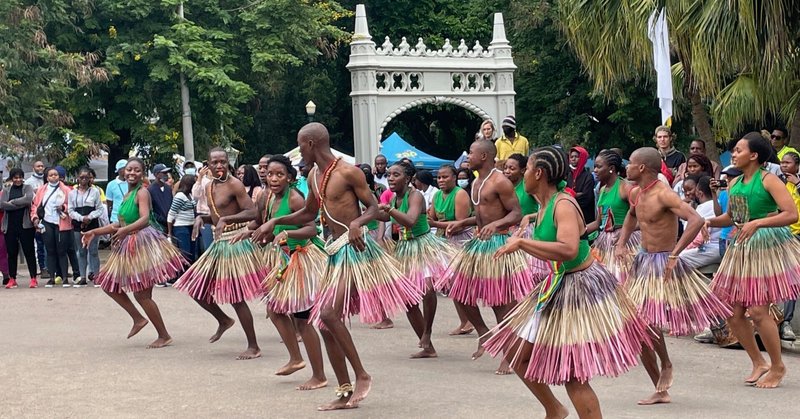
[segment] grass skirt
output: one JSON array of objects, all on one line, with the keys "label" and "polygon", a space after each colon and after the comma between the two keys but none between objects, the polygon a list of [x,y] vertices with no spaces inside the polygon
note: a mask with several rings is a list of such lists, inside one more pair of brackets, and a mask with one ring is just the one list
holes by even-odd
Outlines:
[{"label": "grass skirt", "polygon": [[175,284],[175,288],[189,295],[194,299],[210,303],[225,304],[237,303],[262,297],[264,293],[261,283],[267,272],[263,264],[263,255],[251,240],[243,240],[233,244],[228,241],[242,231],[238,229],[222,233],[203,254],[181,277]]},{"label": "grass skirt", "polygon": [[[443,229],[437,230],[437,235],[447,240],[449,243],[457,248],[461,248],[470,240],[474,237],[474,227],[467,227],[456,234],[449,236],[445,236]],[[441,234],[438,233],[441,232]]]},{"label": "grass skirt", "polygon": [[108,260],[101,268],[96,280],[102,289],[111,293],[137,292],[147,289],[176,277],[188,263],[181,253],[170,241],[166,236],[149,226],[125,237],[118,245],[113,248]]},{"label": "grass skirt", "polygon": [[435,284],[436,289],[447,293],[455,300],[470,306],[477,306],[479,302],[487,306],[498,306],[522,300],[542,278],[536,276],[530,268],[530,258],[521,250],[494,260],[494,253],[507,242],[509,234],[495,234],[488,240],[473,239],[467,242],[451,263],[447,274],[442,276]]},{"label": "grass skirt", "polygon": [[585,382],[596,376],[617,376],[637,365],[642,344],[651,345],[647,325],[639,318],[636,308],[614,276],[598,263],[594,261],[589,267],[581,271],[565,274],[561,284],[549,301],[540,311],[536,311],[538,292],[533,292],[520,302],[493,331],[493,335],[483,346],[494,356],[516,349],[511,362],[513,367],[525,362],[521,357],[522,344],[525,340],[533,345],[525,376],[526,380],[553,385],[560,385],[572,380]]},{"label": "grass skirt", "polygon": [[649,253],[642,251],[635,256],[631,274],[625,284],[631,299],[638,308],[640,314],[647,323],[668,330],[673,334],[681,336],[700,332],[711,324],[716,324],[720,319],[729,318],[732,314],[729,306],[712,293],[706,285],[704,276],[694,269],[688,266],[680,257],[669,281],[664,279],[664,273],[670,252]]},{"label": "grass skirt", "polygon": [[592,247],[592,254],[610,273],[616,277],[621,284],[625,283],[633,263],[634,257],[640,250],[641,240],[641,231],[637,230],[632,233],[627,243],[628,256],[622,260],[618,260],[615,256],[614,252],[615,246],[621,233],[621,229],[617,229],[612,231],[601,231],[599,234]]},{"label": "grass skirt", "polygon": [[319,283],[317,301],[312,310],[311,321],[318,326],[322,326],[320,317],[323,310],[331,308],[335,305],[337,292],[344,293],[344,301],[341,315],[343,320],[359,313],[362,323],[377,323],[398,313],[406,311],[407,307],[415,305],[421,301],[423,293],[415,284],[401,273],[399,263],[385,251],[368,235],[364,235],[366,249],[360,253],[349,243],[347,233],[342,236],[326,245],[328,255],[326,271]]},{"label": "grass skirt", "polygon": [[728,246],[719,268],[711,286],[712,290],[722,299],[730,304],[740,304],[745,307],[767,305],[771,303],[796,299],[800,291],[800,243],[786,227],[759,228],[750,239],[743,243],[736,243],[735,238]]},{"label": "grass skirt", "polygon": [[458,252],[448,242],[432,233],[428,233],[408,240],[400,240],[395,247],[394,256],[400,264],[402,272],[421,290],[427,290],[426,278],[439,278],[445,276],[449,264]]},{"label": "grass skirt", "polygon": [[328,256],[314,244],[310,242],[306,246],[297,248],[288,256],[288,263],[281,263],[274,266],[263,282],[267,294],[264,301],[272,312],[279,314],[293,314],[308,310],[313,306],[316,296],[318,282],[324,272]]}]

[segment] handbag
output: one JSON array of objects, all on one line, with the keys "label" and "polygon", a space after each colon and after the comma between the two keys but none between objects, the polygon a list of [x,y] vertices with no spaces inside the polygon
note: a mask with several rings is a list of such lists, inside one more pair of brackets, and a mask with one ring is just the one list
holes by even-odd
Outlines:
[{"label": "handbag", "polygon": [[36,210],[36,215],[39,220],[42,221],[44,220],[45,212],[45,207],[47,203],[52,196],[52,195],[60,188],[56,187],[45,200],[44,202],[40,203]]}]

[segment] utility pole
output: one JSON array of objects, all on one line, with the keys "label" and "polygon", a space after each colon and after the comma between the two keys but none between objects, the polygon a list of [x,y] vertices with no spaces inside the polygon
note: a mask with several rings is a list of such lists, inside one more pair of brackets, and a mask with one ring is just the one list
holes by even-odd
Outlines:
[{"label": "utility pole", "polygon": [[[185,76],[182,71],[180,74],[181,96],[181,107],[182,125],[184,148],[184,154],[187,161],[195,161],[193,137],[192,119],[189,101],[189,90],[186,81]],[[178,8],[178,13],[180,20],[184,20],[184,14],[183,1],[180,1]]]}]

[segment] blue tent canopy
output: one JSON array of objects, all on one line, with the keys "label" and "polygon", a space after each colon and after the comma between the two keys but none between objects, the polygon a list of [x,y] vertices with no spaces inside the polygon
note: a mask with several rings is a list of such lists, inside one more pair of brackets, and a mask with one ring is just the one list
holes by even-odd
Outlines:
[{"label": "blue tent canopy", "polygon": [[381,144],[381,152],[387,159],[390,164],[398,161],[403,158],[408,158],[412,160],[415,167],[434,170],[445,164],[453,164],[453,160],[447,160],[432,156],[414,147],[404,140],[394,131],[390,136],[385,139]]}]

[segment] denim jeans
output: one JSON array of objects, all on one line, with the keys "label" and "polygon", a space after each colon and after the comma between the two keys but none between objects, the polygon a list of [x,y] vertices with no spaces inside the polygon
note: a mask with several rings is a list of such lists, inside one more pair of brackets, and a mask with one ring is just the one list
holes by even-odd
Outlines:
[{"label": "denim jeans", "polygon": [[197,245],[198,249],[198,257],[208,249],[211,245],[213,241],[213,230],[214,226],[210,224],[204,224],[201,229],[199,237],[200,241]]},{"label": "denim jeans", "polygon": [[34,236],[36,248],[36,254],[38,262],[39,268],[41,270],[47,269],[47,263],[46,248],[44,243],[43,234],[38,228]]},{"label": "denim jeans", "polygon": [[179,249],[182,251],[184,257],[191,263],[193,263],[195,259],[197,251],[197,241],[192,241],[191,237],[193,226],[175,226],[172,231],[174,236],[177,240]]},{"label": "denim jeans", "polygon": [[89,275],[89,273],[94,273],[95,275],[99,273],[100,263],[98,249],[99,237],[95,236],[87,248],[83,248],[81,241],[81,233],[78,231],[73,231],[74,239],[74,245],[77,250],[78,261],[80,274],[85,280]]}]

